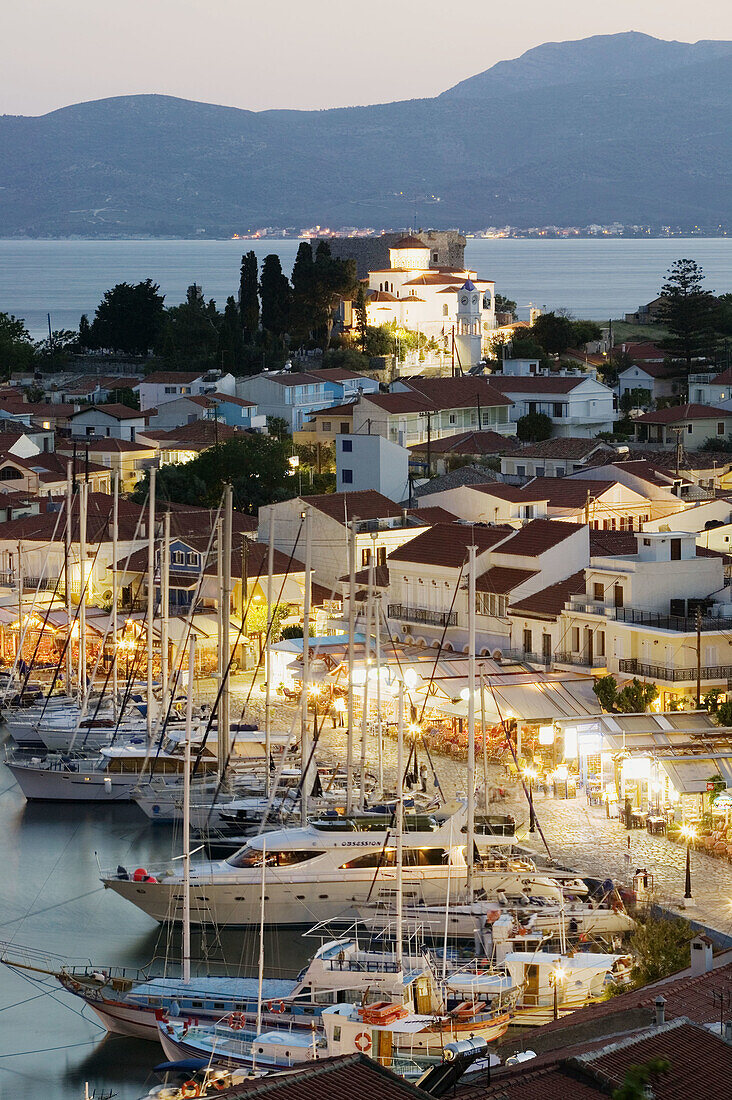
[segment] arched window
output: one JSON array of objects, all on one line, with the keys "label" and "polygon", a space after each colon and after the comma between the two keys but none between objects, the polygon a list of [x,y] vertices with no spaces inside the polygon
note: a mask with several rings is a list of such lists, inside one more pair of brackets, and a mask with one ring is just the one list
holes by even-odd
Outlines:
[{"label": "arched window", "polygon": [[17,480],[22,478],[22,473],[12,466],[7,466],[0,469],[0,480],[3,481]]}]

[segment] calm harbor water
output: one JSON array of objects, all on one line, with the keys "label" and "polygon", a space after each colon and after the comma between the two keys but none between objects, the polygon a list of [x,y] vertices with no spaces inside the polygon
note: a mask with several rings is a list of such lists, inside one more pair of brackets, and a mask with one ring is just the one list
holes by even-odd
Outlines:
[{"label": "calm harbor water", "polygon": [[[175,974],[180,951],[178,934],[169,941],[169,932],[101,886],[98,867],[145,865],[168,858],[181,847],[172,827],[152,826],[136,806],[28,805],[4,765],[0,765],[0,939],[8,956],[20,956],[22,946],[52,953],[78,963],[91,961],[97,966],[145,966],[154,958],[168,957]],[[89,1009],[81,1013],[83,1004],[52,983],[44,986],[0,965],[0,1100],[82,1100],[85,1082],[98,1093],[112,1089],[119,1100],[134,1100],[160,1081],[150,1070],[165,1058],[157,1044],[118,1037],[107,1037]],[[240,930],[209,937],[206,945],[194,934],[192,947],[198,958],[221,959],[249,974],[256,974],[258,943],[257,930]],[[320,942],[291,934],[265,937],[266,970],[270,976],[294,976]]]},{"label": "calm harbor water", "polygon": [[[237,293],[241,253],[253,249],[260,258],[273,251],[280,255],[284,271],[290,272],[299,241],[168,241],[88,241],[0,240],[0,310],[23,317],[35,338],[45,335],[48,311],[55,329],[77,327],[81,313],[92,315],[104,291],[119,281],[135,281],[149,277],[159,283],[169,305],[182,301],[187,286],[196,281],[222,308],[227,295]],[[732,290],[732,240],[726,238],[696,239],[603,239],[559,240],[470,239],[466,251],[466,262],[486,278],[495,279],[497,291],[517,301],[521,317],[526,317],[530,303],[549,308],[567,308],[576,316],[599,320],[620,316],[656,296],[670,263],[681,257],[691,257],[701,264],[707,275],[707,288],[718,293]]]}]

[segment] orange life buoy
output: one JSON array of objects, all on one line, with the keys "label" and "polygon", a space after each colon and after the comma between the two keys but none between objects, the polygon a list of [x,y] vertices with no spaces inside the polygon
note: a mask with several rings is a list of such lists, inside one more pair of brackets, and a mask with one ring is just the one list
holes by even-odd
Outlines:
[{"label": "orange life buoy", "polygon": [[268,1003],[268,1009],[271,1013],[278,1014],[284,1013],[285,1009],[285,1005],[283,1000],[279,999],[280,1000],[270,1000]]},{"label": "orange life buoy", "polygon": [[244,1019],[242,1014],[238,1012],[230,1014],[227,1021],[232,1030],[239,1030],[243,1028],[244,1024]]},{"label": "orange life buoy", "polygon": [[181,1095],[184,1097],[198,1097],[200,1094],[200,1087],[194,1080],[185,1081],[181,1088]]},{"label": "orange life buoy", "polygon": [[227,1083],[225,1079],[221,1077],[218,1077],[213,1079],[210,1083],[215,1089],[220,1091],[225,1089],[228,1087]]},{"label": "orange life buoy", "polygon": [[370,1049],[372,1044],[371,1037],[367,1032],[361,1032],[356,1035],[355,1040],[355,1047],[361,1052],[366,1052]]}]

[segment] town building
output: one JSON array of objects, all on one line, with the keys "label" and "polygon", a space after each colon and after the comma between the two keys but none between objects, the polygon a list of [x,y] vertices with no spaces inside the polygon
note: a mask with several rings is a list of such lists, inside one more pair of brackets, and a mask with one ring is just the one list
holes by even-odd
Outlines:
[{"label": "town building", "polygon": [[131,492],[148,469],[158,465],[158,447],[150,443],[135,442],[111,436],[107,438],[94,438],[87,440],[77,448],[75,444],[65,440],[59,443],[57,454],[64,456],[72,456],[75,450],[83,455],[89,454],[93,463],[109,469],[111,475],[119,475],[120,490],[124,493]]},{"label": "town building", "polygon": [[688,380],[689,394],[689,400],[698,403],[726,409],[732,408],[732,368],[728,368],[719,373],[709,372],[690,373]]},{"label": "town building", "polygon": [[414,444],[409,448],[411,466],[427,476],[444,474],[452,468],[466,463],[475,464],[517,451],[518,445],[516,437],[504,436],[489,430],[485,431],[476,429],[461,432],[437,439]]},{"label": "town building", "polygon": [[483,378],[426,378],[398,379],[390,393],[364,395],[354,408],[353,431],[377,434],[406,447],[455,434],[458,430],[476,429],[489,430],[501,435],[514,436],[516,428],[509,415],[511,401]]},{"label": "town building", "polygon": [[336,440],[336,492],[348,492],[371,489],[397,503],[407,499],[409,492],[409,454],[406,449],[380,435],[349,434],[338,436]]},{"label": "town building", "polygon": [[236,394],[236,381],[232,375],[218,370],[202,371],[155,371],[148,375],[132,388],[139,394],[141,410],[159,409],[164,403],[185,396],[199,396],[214,392]]},{"label": "town building", "polygon": [[635,406],[647,408],[661,399],[678,397],[686,392],[686,377],[683,367],[663,363],[647,362],[632,365],[619,372],[617,390],[619,399],[636,391],[635,396]]},{"label": "town building", "polygon": [[511,401],[510,416],[512,421],[517,421],[527,414],[538,413],[545,414],[552,421],[554,435],[561,436],[594,438],[600,432],[612,430],[615,419],[614,396],[611,389],[598,381],[593,375],[578,371],[562,370],[555,372],[508,374],[490,374],[489,383]]},{"label": "town building", "polygon": [[640,443],[651,443],[663,448],[669,448],[681,445],[690,449],[701,447],[707,439],[724,438],[732,431],[732,409],[692,403],[679,406],[669,407],[646,413],[636,418],[634,422],[635,440]]},{"label": "town building", "polygon": [[344,370],[317,369],[312,371],[264,371],[259,374],[239,380],[237,384],[237,396],[257,404],[260,413],[268,417],[276,417],[285,421],[291,433],[302,430],[303,426],[313,413],[340,404],[361,394],[378,393],[379,385],[376,379]]},{"label": "town building", "polygon": [[560,477],[582,470],[597,456],[612,458],[619,452],[609,444],[590,438],[562,436],[556,436],[544,441],[523,445],[513,450],[508,451],[501,457],[501,474],[508,483],[520,484],[534,477]]},{"label": "town building", "polygon": [[73,435],[81,437],[112,437],[134,441],[137,433],[146,427],[146,419],[142,412],[118,403],[85,407],[69,416],[69,424]]}]

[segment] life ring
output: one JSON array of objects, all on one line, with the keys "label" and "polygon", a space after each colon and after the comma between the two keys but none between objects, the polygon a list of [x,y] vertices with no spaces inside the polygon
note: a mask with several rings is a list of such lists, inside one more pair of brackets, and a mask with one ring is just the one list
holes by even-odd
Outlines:
[{"label": "life ring", "polygon": [[244,1019],[242,1014],[238,1012],[230,1014],[227,1021],[229,1026],[232,1030],[241,1030],[244,1026]]},{"label": "life ring", "polygon": [[285,1005],[283,1000],[279,999],[280,1000],[270,1000],[268,1003],[268,1008],[269,1012],[276,1014],[280,1014],[284,1013],[285,1009]]},{"label": "life ring", "polygon": [[366,1052],[370,1050],[372,1043],[371,1036],[366,1032],[362,1032],[357,1034],[354,1041],[357,1049],[361,1052]]},{"label": "life ring", "polygon": [[211,1080],[210,1083],[214,1089],[219,1090],[219,1091],[224,1090],[228,1087],[226,1079],[222,1077],[216,1077]]},{"label": "life ring", "polygon": [[198,1097],[200,1094],[200,1087],[194,1080],[187,1080],[181,1087],[181,1097]]}]

